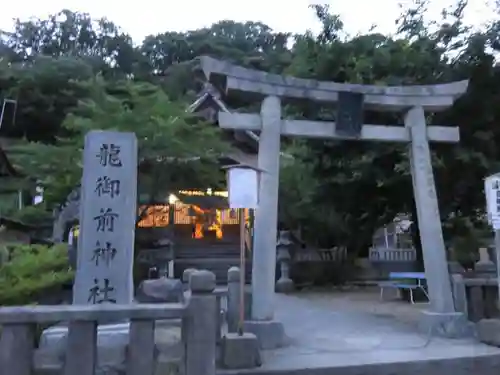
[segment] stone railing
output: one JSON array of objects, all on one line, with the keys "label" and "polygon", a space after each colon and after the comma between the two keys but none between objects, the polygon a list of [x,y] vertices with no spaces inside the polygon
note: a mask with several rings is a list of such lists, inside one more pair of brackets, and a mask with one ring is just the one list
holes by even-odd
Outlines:
[{"label": "stone railing", "polygon": [[0,324],[2,330],[0,340],[0,366],[2,374],[15,375],[32,375],[35,346],[35,325],[65,321],[70,323],[63,367],[63,375],[95,375],[97,360],[97,326],[99,322],[119,321],[130,320],[130,332],[127,352],[126,369],[127,375],[153,375],[156,364],[156,351],[154,337],[155,321],[160,320],[182,318],[182,337],[184,352],[181,365],[183,375],[215,375],[216,343],[215,337],[217,328],[216,312],[215,275],[207,271],[193,271],[190,276],[190,286],[191,294],[186,304],[156,304],[110,305],[32,306],[8,307],[0,308]]},{"label": "stone railing", "polygon": [[[223,335],[226,331],[232,333],[237,332],[239,319],[240,301],[240,281],[241,273],[239,267],[232,267],[228,270],[227,277],[227,287],[218,287],[214,289],[213,293],[216,298],[216,307],[215,316],[216,321],[215,340],[217,346],[221,344]],[[249,321],[251,314],[251,310],[252,296],[251,289],[245,286],[245,295],[244,299],[245,309],[245,319]],[[183,282],[186,288],[189,288],[187,281],[192,273],[197,270],[189,268],[184,271],[183,276]]]},{"label": "stone railing", "polygon": [[[239,267],[231,267],[228,271],[228,285],[226,297],[226,313],[227,331],[231,333],[237,332],[239,320],[240,302],[241,291],[240,288],[240,281],[241,273]],[[244,293],[244,316],[245,320],[251,320],[251,312],[252,296],[250,288],[245,288]]]},{"label": "stone railing", "polygon": [[456,311],[461,312],[467,315],[469,321],[476,322],[482,319],[496,318],[500,317],[500,311],[497,305],[498,295],[498,282],[496,277],[477,277],[473,274],[455,274],[451,275],[452,281],[453,292]]},{"label": "stone railing", "polygon": [[416,249],[378,248],[370,248],[369,253],[369,258],[370,262],[412,262],[416,261]]}]

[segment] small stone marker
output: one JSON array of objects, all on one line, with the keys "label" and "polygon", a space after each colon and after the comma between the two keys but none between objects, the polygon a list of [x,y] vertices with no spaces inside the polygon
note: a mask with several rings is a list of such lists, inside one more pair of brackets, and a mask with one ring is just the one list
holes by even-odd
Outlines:
[{"label": "small stone marker", "polygon": [[133,279],[132,275],[136,213],[137,175],[137,141],[134,133],[91,131],[86,135],[83,159],[83,173],[81,191],[80,220],[80,234],[78,240],[78,251],[77,268],[73,292],[73,304],[97,304],[106,303],[129,304],[133,298]]},{"label": "small stone marker", "polygon": [[476,272],[483,273],[491,273],[493,277],[494,274],[495,276],[496,268],[496,267],[494,263],[490,258],[490,256],[487,248],[479,248],[479,261],[475,264],[474,268]]},{"label": "small stone marker", "polygon": [[249,369],[261,366],[262,364],[261,354],[257,338],[253,333],[245,333],[242,335],[235,333],[227,333],[223,338],[221,351],[222,355],[222,359],[221,361],[224,368],[229,369]]},{"label": "small stone marker", "polygon": [[479,248],[479,262],[482,263],[490,263],[491,261],[487,248]]},{"label": "small stone marker", "polygon": [[479,341],[489,345],[500,347],[500,319],[484,319],[479,321],[476,325],[477,334]]}]

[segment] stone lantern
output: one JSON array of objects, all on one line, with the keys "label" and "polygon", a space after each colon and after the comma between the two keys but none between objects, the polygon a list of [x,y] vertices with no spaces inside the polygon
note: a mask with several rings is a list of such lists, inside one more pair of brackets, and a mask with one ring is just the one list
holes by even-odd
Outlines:
[{"label": "stone lantern", "polygon": [[294,242],[290,238],[290,232],[286,230],[279,231],[279,236],[276,249],[277,253],[277,262],[280,267],[280,277],[276,283],[275,290],[279,293],[287,293],[291,292],[295,289],[293,281],[289,276],[290,272],[290,268],[291,258],[290,249]]}]

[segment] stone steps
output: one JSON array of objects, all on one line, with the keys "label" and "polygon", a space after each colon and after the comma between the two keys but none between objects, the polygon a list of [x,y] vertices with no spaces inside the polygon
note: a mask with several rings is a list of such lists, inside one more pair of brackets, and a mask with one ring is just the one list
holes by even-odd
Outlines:
[{"label": "stone steps", "polygon": [[[212,271],[216,276],[216,282],[219,284],[227,284],[227,273],[228,269],[234,266],[239,266],[240,262],[239,257],[240,252],[238,239],[233,238],[229,240],[217,240],[209,239],[199,240],[185,239],[181,242],[176,244],[174,250],[175,255],[174,270],[175,278],[181,278],[183,271],[188,268],[205,269]],[[247,254],[245,278],[246,282],[251,282],[251,256]]]},{"label": "stone steps", "polygon": [[[235,266],[239,267],[240,262],[239,257],[233,257],[216,258],[176,259],[174,263],[174,272],[175,278],[181,278],[184,270],[188,268],[205,269],[209,270],[215,274],[217,284],[227,284],[227,272],[229,268]],[[250,260],[246,261],[245,279],[247,283],[251,282],[252,265]]]},{"label": "stone steps", "polygon": [[176,259],[187,259],[218,258],[226,258],[239,257],[239,244],[231,243],[216,243],[194,242],[190,243],[183,243],[175,246],[174,250]]}]

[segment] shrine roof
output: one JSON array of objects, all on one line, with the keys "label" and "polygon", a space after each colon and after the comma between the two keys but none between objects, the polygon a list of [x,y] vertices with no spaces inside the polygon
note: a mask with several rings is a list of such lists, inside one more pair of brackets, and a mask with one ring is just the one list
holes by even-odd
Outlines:
[{"label": "shrine roof", "polygon": [[228,201],[226,197],[219,196],[213,195],[191,195],[183,194],[179,193],[177,196],[182,203],[190,205],[195,205],[203,209],[209,209],[214,208],[221,209],[225,209],[229,208]]},{"label": "shrine roof", "polygon": [[7,156],[7,155],[1,146],[0,147],[0,177],[20,177],[20,172],[19,174],[10,162]]},{"label": "shrine roof", "polygon": [[[233,111],[220,99],[220,95],[216,89],[210,84],[206,84],[205,87],[199,97],[189,106],[187,110],[194,113],[199,113],[210,122],[217,124],[218,120],[217,112],[220,111],[228,113]],[[233,135],[233,144],[244,152],[252,153],[256,153],[258,146],[258,142],[259,138],[258,135],[251,131],[232,131]],[[218,108],[213,108],[214,106]]]},{"label": "shrine roof", "polygon": [[33,230],[38,229],[38,227],[34,225],[22,222],[22,221],[16,219],[4,217],[0,217],[0,226],[2,226],[9,230],[15,230],[19,231],[28,230]]}]

